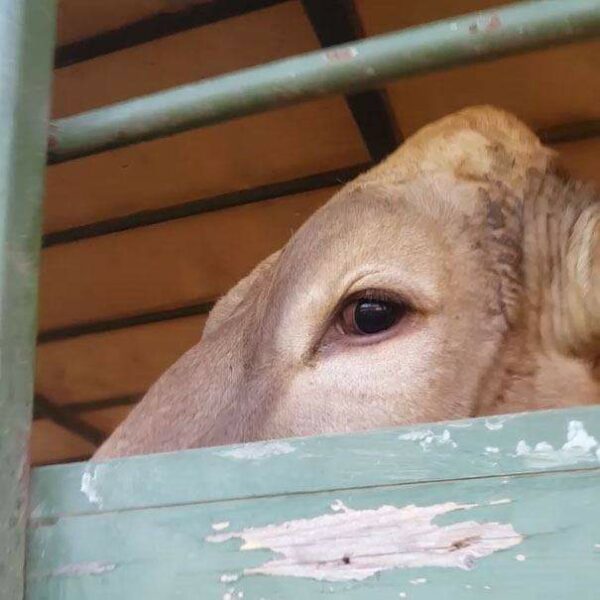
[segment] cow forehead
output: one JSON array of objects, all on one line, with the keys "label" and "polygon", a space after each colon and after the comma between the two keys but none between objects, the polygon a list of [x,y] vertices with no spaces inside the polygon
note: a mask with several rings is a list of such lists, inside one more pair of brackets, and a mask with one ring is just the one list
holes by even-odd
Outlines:
[{"label": "cow forehead", "polygon": [[[332,261],[341,268],[348,262],[353,264],[358,260],[373,260],[396,259],[399,253],[424,252],[423,245],[430,246],[435,254],[446,237],[454,239],[457,229],[464,228],[481,204],[480,183],[469,181],[459,181],[450,174],[440,173],[393,185],[372,183],[346,186],[308,220],[291,239],[282,255],[282,264],[306,264],[315,261]],[[431,252],[425,252],[426,256],[430,258]]]}]

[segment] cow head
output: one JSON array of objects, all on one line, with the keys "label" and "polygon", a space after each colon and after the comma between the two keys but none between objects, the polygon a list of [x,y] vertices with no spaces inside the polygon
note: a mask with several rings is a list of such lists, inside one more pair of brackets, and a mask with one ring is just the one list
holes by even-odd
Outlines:
[{"label": "cow head", "polygon": [[556,174],[553,152],[543,147],[534,134],[513,116],[488,106],[467,109],[430,125],[405,142],[390,158],[342,189],[294,234],[285,247],[264,261],[217,303],[209,318],[201,341],[168,370],[97,454],[96,458],[319,433],[343,432],[496,413],[598,402],[600,398],[600,201],[593,190]]}]

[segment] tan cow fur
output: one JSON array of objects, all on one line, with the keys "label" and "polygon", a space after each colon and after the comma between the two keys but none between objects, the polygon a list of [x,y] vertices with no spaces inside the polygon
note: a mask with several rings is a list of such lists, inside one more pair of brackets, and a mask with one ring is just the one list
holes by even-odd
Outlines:
[{"label": "tan cow fur", "polygon": [[[268,258],[220,300],[209,317],[202,340],[169,369],[98,452],[94,459],[272,438],[358,430],[516,411],[597,403],[600,397],[600,199],[594,190],[556,174],[554,153],[543,147],[534,134],[513,116],[492,107],[471,107],[421,129],[384,162],[346,186],[300,228],[282,250]],[[414,309],[392,329],[374,336],[348,336],[337,324],[345,299],[368,288],[408,302]]]}]

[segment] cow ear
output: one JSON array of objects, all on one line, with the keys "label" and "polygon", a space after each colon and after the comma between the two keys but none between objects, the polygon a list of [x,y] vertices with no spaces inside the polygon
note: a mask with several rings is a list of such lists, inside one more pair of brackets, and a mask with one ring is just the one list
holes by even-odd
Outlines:
[{"label": "cow ear", "polygon": [[526,242],[525,252],[529,259],[528,287],[532,293],[531,301],[538,306],[541,338],[555,345],[563,353],[587,360],[597,360],[600,355],[600,195],[594,187],[552,175],[546,175],[535,184],[537,188],[534,198],[528,197],[525,201]]},{"label": "cow ear", "polygon": [[564,292],[568,317],[567,326],[562,333],[566,347],[578,356],[594,359],[600,358],[600,194],[582,186],[572,186],[572,193],[575,197],[571,199],[575,204],[581,203],[581,211],[573,224],[571,233],[565,252],[565,265],[567,286]]},{"label": "cow ear", "polygon": [[222,297],[214,306],[209,315],[205,325],[202,337],[203,339],[219,328],[225,321],[231,317],[239,306],[244,302],[250,291],[265,277],[279,257],[281,249],[265,259],[254,268],[246,277],[241,280]]}]

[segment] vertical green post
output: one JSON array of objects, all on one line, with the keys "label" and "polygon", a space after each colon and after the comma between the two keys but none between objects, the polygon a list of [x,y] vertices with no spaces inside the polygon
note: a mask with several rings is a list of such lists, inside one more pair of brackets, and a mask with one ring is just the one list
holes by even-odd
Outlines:
[{"label": "vertical green post", "polygon": [[0,599],[5,600],[22,600],[25,551],[25,532],[28,468],[28,446],[33,392],[37,299],[38,260],[41,237],[41,210],[55,22],[55,0],[0,0]]}]

